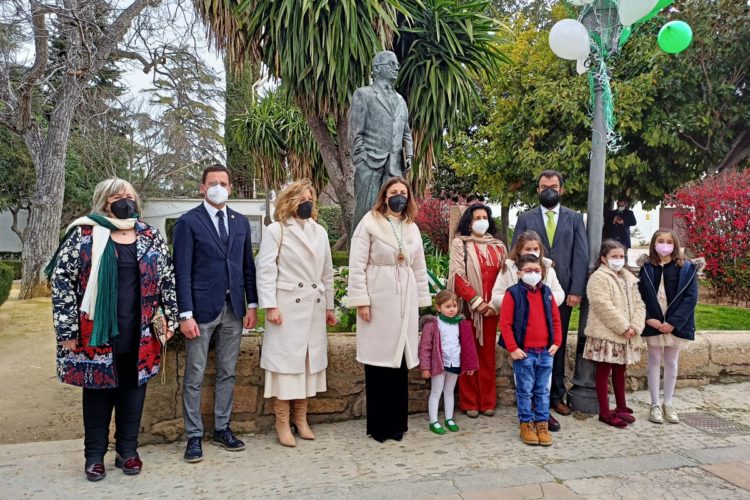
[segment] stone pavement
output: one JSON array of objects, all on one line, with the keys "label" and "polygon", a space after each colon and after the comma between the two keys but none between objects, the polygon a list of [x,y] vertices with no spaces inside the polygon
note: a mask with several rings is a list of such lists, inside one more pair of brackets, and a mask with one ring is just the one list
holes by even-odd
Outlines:
[{"label": "stone pavement", "polygon": [[[750,499],[750,382],[679,389],[675,405],[684,419],[680,425],[656,425],[647,421],[648,395],[644,390],[628,396],[639,422],[623,430],[608,427],[593,418],[561,417],[563,430],[556,434],[551,448],[527,447],[518,440],[514,408],[501,407],[494,418],[481,417],[475,420],[458,415],[461,432],[438,437],[429,432],[425,414],[410,417],[410,430],[402,442],[378,443],[365,437],[363,420],[313,426],[319,438],[313,442],[298,441],[297,449],[281,448],[272,434],[246,435],[247,450],[235,454],[205,442],[205,461],[193,465],[182,462],[183,442],[141,447],[144,469],[140,476],[127,477],[113,467],[114,453],[107,454],[108,477],[98,484],[85,481],[81,440],[40,443],[0,445],[0,498],[198,498],[413,498],[478,499],[501,498],[605,498],[609,499],[672,498]],[[726,421],[704,421],[714,426],[698,429],[698,411],[720,416]]]}]

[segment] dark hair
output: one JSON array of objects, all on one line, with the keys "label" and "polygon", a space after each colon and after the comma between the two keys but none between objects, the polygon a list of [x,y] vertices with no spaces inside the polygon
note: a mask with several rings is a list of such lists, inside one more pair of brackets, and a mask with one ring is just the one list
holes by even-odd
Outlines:
[{"label": "dark hair", "polygon": [[406,208],[403,210],[402,214],[405,218],[407,222],[411,223],[415,220],[418,213],[418,207],[413,195],[411,187],[408,181],[402,177],[395,176],[390,178],[383,184],[373,205],[371,210],[379,213],[385,216],[388,207],[386,197],[389,188],[396,183],[400,183],[406,186],[408,199]]},{"label": "dark hair", "polygon": [[563,176],[559,171],[553,170],[544,170],[538,177],[537,182],[537,186],[542,178],[546,178],[557,177],[559,181],[561,188],[564,184],[564,180]]},{"label": "dark hair", "polygon": [[212,172],[226,172],[227,176],[231,178],[228,168],[221,164],[217,163],[211,165],[204,168],[202,175],[202,184],[205,184],[206,180],[208,174]]},{"label": "dark hair", "polygon": [[450,301],[454,301],[458,304],[458,296],[453,292],[446,289],[439,292],[435,295],[435,306],[438,307]]},{"label": "dark hair", "polygon": [[545,250],[541,238],[537,232],[533,230],[526,230],[518,236],[515,246],[511,249],[508,259],[515,261],[520,257],[520,253],[523,248],[528,242],[533,241],[539,242],[540,253],[539,258],[541,261],[545,256]]},{"label": "dark hair", "polygon": [[682,253],[680,241],[676,232],[670,229],[658,229],[653,235],[649,247],[649,260],[652,265],[657,266],[661,265],[661,257],[655,250],[656,241],[659,235],[667,234],[672,238],[674,247],[671,255],[672,259],[676,263],[678,267],[682,267],[686,261],[685,257]]},{"label": "dark hair", "polygon": [[518,271],[521,271],[524,265],[529,263],[534,264],[539,264],[541,268],[542,281],[546,280],[546,269],[542,262],[541,257],[537,257],[532,254],[526,254],[519,256],[516,262],[516,267]]},{"label": "dark hair", "polygon": [[606,257],[612,250],[620,249],[626,251],[626,247],[614,239],[608,239],[603,241],[600,248],[599,257],[597,264],[597,268],[602,265],[601,259]]},{"label": "dark hair", "polygon": [[481,203],[475,203],[466,208],[461,217],[457,225],[456,232],[463,236],[467,236],[471,235],[471,228],[473,215],[476,210],[483,210],[487,213],[489,225],[487,233],[499,239],[495,221],[492,216],[492,212],[490,207]]}]

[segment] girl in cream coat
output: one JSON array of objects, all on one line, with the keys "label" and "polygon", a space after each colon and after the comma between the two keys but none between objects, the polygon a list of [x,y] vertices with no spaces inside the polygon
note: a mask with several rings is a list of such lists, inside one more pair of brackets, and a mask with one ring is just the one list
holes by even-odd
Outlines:
[{"label": "girl in cream coat", "polygon": [[506,290],[518,282],[518,275],[516,261],[520,255],[533,254],[541,258],[543,269],[543,283],[551,289],[555,303],[559,306],[565,300],[565,293],[559,282],[551,259],[544,257],[544,249],[539,236],[534,230],[528,230],[519,235],[516,244],[512,249],[505,263],[505,268],[498,274],[493,288],[490,306],[497,312],[499,312]]},{"label": "girl in cream coat", "polygon": [[309,180],[303,180],[291,184],[280,193],[277,200],[275,215],[278,221],[267,227],[256,261],[257,285],[260,308],[266,309],[266,322],[260,364],[265,371],[265,398],[275,398],[276,429],[281,445],[296,446],[289,424],[290,402],[293,401],[293,421],[302,439],[315,439],[306,421],[307,398],[326,390],[327,344],[326,324],[335,324],[334,306],[333,273],[330,248],[326,230],[316,222],[315,192]]},{"label": "girl in cream coat", "polygon": [[392,178],[383,185],[372,210],[365,215],[356,229],[351,244],[347,306],[358,310],[357,325],[357,360],[365,365],[367,408],[367,433],[380,442],[390,439],[400,440],[407,429],[408,401],[408,369],[418,366],[418,308],[431,306],[426,270],[426,266],[420,231],[413,221],[418,211],[407,182],[401,178]]},{"label": "girl in cream coat", "polygon": [[[599,256],[599,266],[590,277],[587,286],[587,296],[589,303],[589,313],[585,331],[586,339],[582,358],[594,361],[596,368],[595,383],[600,408],[599,420],[612,426],[622,428],[635,421],[632,410],[626,406],[625,393],[626,366],[640,361],[640,337],[645,324],[646,308],[638,289],[638,280],[625,266],[625,247],[614,240],[606,240],[602,244]],[[610,371],[617,407],[613,410],[609,410],[608,387]]]}]

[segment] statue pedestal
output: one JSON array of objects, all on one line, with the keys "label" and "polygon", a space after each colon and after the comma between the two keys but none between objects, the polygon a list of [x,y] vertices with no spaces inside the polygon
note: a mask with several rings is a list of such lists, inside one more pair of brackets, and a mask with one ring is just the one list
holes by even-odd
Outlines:
[{"label": "statue pedestal", "polygon": [[568,396],[568,403],[572,410],[586,414],[596,415],[599,411],[599,407],[595,387],[595,366],[594,362],[583,358],[583,353],[586,339],[585,332],[589,308],[588,300],[584,298],[581,303],[580,308],[578,335],[576,349],[576,355],[574,375],[572,380],[573,386],[569,391]]}]

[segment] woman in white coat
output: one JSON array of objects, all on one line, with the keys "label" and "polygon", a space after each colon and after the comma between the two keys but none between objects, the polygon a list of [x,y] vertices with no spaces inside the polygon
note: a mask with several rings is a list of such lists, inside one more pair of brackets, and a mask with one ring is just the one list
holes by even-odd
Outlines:
[{"label": "woman in white coat", "polygon": [[296,442],[290,428],[290,413],[300,437],[304,439],[316,439],[306,420],[308,398],[326,390],[327,346],[326,324],[335,325],[332,261],[327,231],[315,221],[317,215],[316,194],[310,180],[301,180],[291,184],[279,193],[275,206],[275,222],[267,227],[256,260],[256,270],[259,307],[266,310],[266,322],[260,364],[265,371],[265,383],[264,398],[274,398],[275,426],[279,442],[285,446],[295,446]]},{"label": "woman in white coat", "polygon": [[395,177],[385,182],[371,211],[364,216],[354,232],[350,249],[350,262],[347,302],[348,307],[357,309],[357,360],[364,364],[367,414],[367,434],[380,442],[390,439],[401,440],[407,430],[408,404],[408,370],[418,365],[418,308],[431,306],[423,246],[420,232],[414,221],[417,214],[417,206],[406,179]]},{"label": "woman in white coat", "polygon": [[511,250],[504,267],[498,275],[493,288],[490,306],[499,314],[502,301],[508,288],[518,283],[518,277],[516,261],[520,255],[533,254],[540,258],[544,267],[544,273],[543,283],[551,289],[556,304],[562,304],[565,297],[565,293],[560,284],[553,266],[553,261],[544,256],[544,249],[539,234],[532,230],[527,230],[520,234],[515,245]]}]

